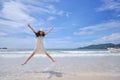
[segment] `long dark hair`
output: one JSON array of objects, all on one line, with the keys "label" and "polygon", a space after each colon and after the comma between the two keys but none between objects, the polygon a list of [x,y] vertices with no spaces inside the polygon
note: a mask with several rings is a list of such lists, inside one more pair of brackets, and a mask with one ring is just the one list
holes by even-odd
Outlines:
[{"label": "long dark hair", "polygon": [[[43,31],[39,31],[36,33],[36,37],[43,36],[44,37],[45,36],[45,32]],[[43,34],[40,34],[40,32],[43,32]]]}]

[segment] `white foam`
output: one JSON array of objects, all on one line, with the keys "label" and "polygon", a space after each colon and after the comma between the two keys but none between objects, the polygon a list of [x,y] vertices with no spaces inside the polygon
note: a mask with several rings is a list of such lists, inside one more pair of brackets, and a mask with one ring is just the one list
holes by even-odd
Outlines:
[{"label": "white foam", "polygon": [[[49,52],[51,56],[54,57],[61,57],[59,58],[66,57],[74,57],[89,56],[120,56],[120,54],[118,53],[111,53],[108,51],[101,51],[103,50],[99,51],[95,50],[97,51],[78,51],[80,50],[76,51],[72,50],[66,51],[56,51],[52,50],[54,51],[48,51],[48,54]],[[32,52],[33,51],[28,51],[30,50],[26,51],[0,51],[0,57],[5,58],[16,58],[29,57]],[[46,55],[44,54],[35,54],[34,58],[35,57],[46,57]]]},{"label": "white foam", "polygon": [[28,53],[32,53],[34,51],[1,51],[0,54],[9,53],[9,54],[14,53],[26,53],[24,54]]},{"label": "white foam", "polygon": [[[51,54],[52,57],[61,57],[59,58],[66,57],[75,57],[88,56],[120,56],[120,54],[73,54],[75,53],[69,54],[70,53],[66,54]],[[0,54],[0,57],[5,58],[16,58],[29,57],[31,55],[29,54]],[[35,54],[34,58],[35,56],[36,58],[39,57],[46,57],[46,55],[44,54]]]},{"label": "white foam", "polygon": [[62,51],[60,52],[67,53],[109,53],[109,51]]}]

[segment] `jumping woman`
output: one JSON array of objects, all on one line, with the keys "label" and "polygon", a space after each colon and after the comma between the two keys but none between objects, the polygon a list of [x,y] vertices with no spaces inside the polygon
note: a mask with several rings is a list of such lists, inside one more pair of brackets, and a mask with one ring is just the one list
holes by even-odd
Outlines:
[{"label": "jumping woman", "polygon": [[45,32],[41,29],[37,32],[28,24],[27,26],[35,33],[37,40],[36,47],[32,54],[28,57],[28,58],[22,65],[26,64],[35,54],[36,53],[43,53],[47,55],[54,63],[56,61],[49,55],[45,49],[43,44],[43,40],[46,35],[53,30],[54,27],[50,27],[52,28],[46,32]]}]

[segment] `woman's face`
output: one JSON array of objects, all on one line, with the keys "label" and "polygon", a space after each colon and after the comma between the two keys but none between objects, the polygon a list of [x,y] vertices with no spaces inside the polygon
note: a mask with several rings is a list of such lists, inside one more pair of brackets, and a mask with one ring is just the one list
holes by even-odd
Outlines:
[{"label": "woman's face", "polygon": [[41,31],[40,30],[40,34],[43,34],[45,32]]}]

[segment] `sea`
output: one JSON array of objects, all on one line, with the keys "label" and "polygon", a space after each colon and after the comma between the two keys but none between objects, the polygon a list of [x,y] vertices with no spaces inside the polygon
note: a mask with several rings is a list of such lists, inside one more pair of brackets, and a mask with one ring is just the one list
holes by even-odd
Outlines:
[{"label": "sea", "polygon": [[[100,57],[104,56],[102,57],[107,56],[114,56],[112,57],[116,56],[120,56],[120,51],[119,53],[113,52],[107,51],[109,50],[101,49],[91,49],[93,50],[89,49],[79,49],[81,50],[77,49],[47,49],[47,52],[53,56],[51,57],[59,57],[57,58],[62,57],[60,58],[65,57],[75,57],[90,56],[88,57],[92,56],[90,57],[95,56],[97,57],[102,56]],[[34,51],[31,49],[0,49],[0,58],[3,58],[1,57],[6,58],[18,58],[23,57],[27,57]],[[43,54],[41,54],[37,53],[34,57],[41,57],[39,56],[43,57],[47,57]]]}]

